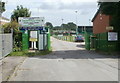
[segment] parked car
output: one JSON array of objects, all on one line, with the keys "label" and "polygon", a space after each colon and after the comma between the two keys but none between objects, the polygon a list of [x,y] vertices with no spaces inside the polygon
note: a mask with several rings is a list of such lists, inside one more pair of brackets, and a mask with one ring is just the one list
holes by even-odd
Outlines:
[{"label": "parked car", "polygon": [[84,37],[81,35],[77,35],[75,38],[75,42],[84,42]]}]

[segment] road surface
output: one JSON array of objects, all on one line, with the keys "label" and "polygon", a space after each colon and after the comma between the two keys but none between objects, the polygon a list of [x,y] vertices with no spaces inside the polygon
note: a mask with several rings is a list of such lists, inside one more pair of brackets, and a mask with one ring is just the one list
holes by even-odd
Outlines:
[{"label": "road surface", "polygon": [[86,51],[84,47],[84,43],[80,43],[68,42],[60,40],[54,39],[56,38],[51,38],[52,42],[52,47],[53,51],[51,54],[44,56],[39,56],[31,57],[27,58],[14,74],[10,80],[11,81],[118,81],[118,60],[116,57],[105,55],[100,54],[96,53],[93,51]]}]

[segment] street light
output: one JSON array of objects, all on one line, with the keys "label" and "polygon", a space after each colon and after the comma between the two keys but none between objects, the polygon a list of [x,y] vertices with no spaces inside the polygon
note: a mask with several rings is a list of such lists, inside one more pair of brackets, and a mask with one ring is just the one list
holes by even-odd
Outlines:
[{"label": "street light", "polygon": [[89,19],[89,26],[91,26],[91,19]]},{"label": "street light", "polygon": [[[61,21],[62,19],[62,27],[61,25],[62,29],[63,29],[63,23],[64,19],[62,17]],[[63,31],[63,30],[62,30],[62,31]]]},{"label": "street light", "polygon": [[77,15],[78,11],[75,11],[76,15],[76,36],[78,34],[78,30],[77,21]]},{"label": "street light", "polygon": [[64,20],[62,17],[61,21],[62,19],[62,23],[63,25],[63,20]]}]

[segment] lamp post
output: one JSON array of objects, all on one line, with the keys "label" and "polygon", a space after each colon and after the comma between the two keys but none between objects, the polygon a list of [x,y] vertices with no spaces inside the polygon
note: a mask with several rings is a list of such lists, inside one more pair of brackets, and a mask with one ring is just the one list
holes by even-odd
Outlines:
[{"label": "lamp post", "polygon": [[91,19],[89,19],[89,26],[91,26]]},{"label": "lamp post", "polygon": [[62,17],[61,21],[62,19],[62,23],[63,25],[63,20],[64,20]]},{"label": "lamp post", "polygon": [[61,21],[62,19],[62,27],[61,25],[62,29],[62,33],[64,28],[63,27],[63,23],[64,19],[62,17]]},{"label": "lamp post", "polygon": [[77,20],[77,15],[78,11],[75,11],[76,15],[76,35],[78,35],[78,31]]}]

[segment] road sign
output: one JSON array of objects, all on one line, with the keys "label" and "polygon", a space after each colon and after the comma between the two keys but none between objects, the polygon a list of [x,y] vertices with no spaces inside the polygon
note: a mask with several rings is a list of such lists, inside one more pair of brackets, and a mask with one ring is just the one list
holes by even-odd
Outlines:
[{"label": "road sign", "polygon": [[29,41],[33,41],[33,42],[37,41],[37,38],[30,38]]},{"label": "road sign", "polygon": [[118,39],[118,33],[116,32],[108,32],[108,41],[117,41]]},{"label": "road sign", "polygon": [[114,29],[113,26],[110,26],[106,27],[106,30],[113,30]]},{"label": "road sign", "polygon": [[43,17],[19,17],[18,21],[20,25],[20,27],[37,27],[44,26],[45,22],[45,18]]},{"label": "road sign", "polygon": [[23,30],[43,30],[44,27],[21,27],[18,29]]}]

